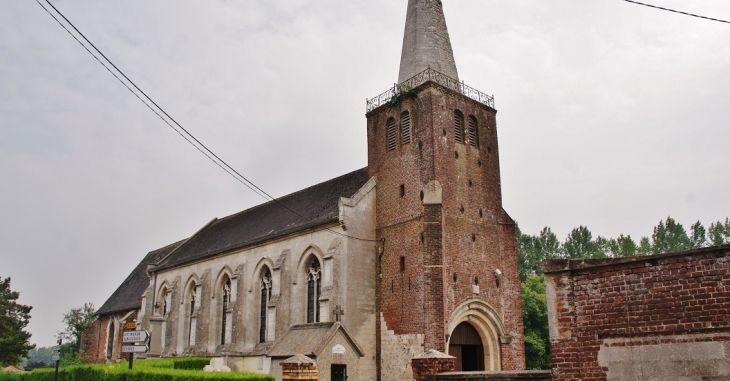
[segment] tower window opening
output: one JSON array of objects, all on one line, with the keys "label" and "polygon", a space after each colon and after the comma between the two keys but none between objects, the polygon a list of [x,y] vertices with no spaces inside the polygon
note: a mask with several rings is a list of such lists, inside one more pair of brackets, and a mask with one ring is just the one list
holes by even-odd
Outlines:
[{"label": "tower window opening", "polygon": [[401,273],[405,272],[405,258],[406,257],[402,256],[400,258],[400,271]]},{"label": "tower window opening", "polygon": [[464,115],[458,110],[454,110],[454,129],[455,141],[459,143],[464,143]]},{"label": "tower window opening", "polygon": [[477,122],[476,118],[472,115],[470,115],[468,119],[469,143],[472,147],[477,147],[479,146],[478,141],[478,129]]},{"label": "tower window opening", "polygon": [[387,150],[390,151],[395,149],[396,147],[396,122],[394,118],[389,118],[387,122]]},{"label": "tower window opening", "polygon": [[404,111],[401,115],[401,145],[409,144],[411,141],[411,130],[410,115],[408,111]]},{"label": "tower window opening", "polygon": [[404,184],[401,184],[400,187],[400,197],[404,197],[405,195],[405,188]]}]

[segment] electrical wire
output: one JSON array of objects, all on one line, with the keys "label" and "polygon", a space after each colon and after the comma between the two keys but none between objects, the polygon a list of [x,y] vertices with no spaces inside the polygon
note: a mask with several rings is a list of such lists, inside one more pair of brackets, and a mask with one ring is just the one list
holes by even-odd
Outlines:
[{"label": "electrical wire", "polygon": [[[86,37],[82,32],[77,29],[73,23],[69,20],[48,0],[44,0],[57,13],[107,62],[156,108],[154,108],[138,94],[101,60],[80,40],[48,9],[38,0],[35,1],[100,64],[134,95],[138,99],[148,108],[184,139],[210,160],[239,182],[241,183],[263,198],[278,204],[290,212],[307,221],[306,217],[284,204],[278,199],[273,197],[241,174],[201,142],[181,125],[143,91],[110,60],[90,41]],[[385,239],[378,240],[368,239],[351,236],[328,228],[324,229],[330,232],[346,238],[368,242],[381,242]],[[160,112],[170,120],[175,126],[162,116]]]},{"label": "electrical wire", "polygon": [[643,3],[632,0],[622,0],[624,1],[635,4],[653,8],[667,11],[681,14],[698,18],[730,24],[730,21],[722,20],[694,14],[680,11],[653,5]]}]

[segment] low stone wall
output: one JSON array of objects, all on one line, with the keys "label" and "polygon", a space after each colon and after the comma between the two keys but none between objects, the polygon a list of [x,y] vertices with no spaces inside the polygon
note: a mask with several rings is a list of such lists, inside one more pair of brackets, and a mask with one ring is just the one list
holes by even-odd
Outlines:
[{"label": "low stone wall", "polygon": [[519,381],[523,380],[538,381],[548,381],[552,380],[550,371],[503,371],[499,372],[455,372],[441,373],[432,378],[433,381],[489,381],[493,380],[506,381]]}]

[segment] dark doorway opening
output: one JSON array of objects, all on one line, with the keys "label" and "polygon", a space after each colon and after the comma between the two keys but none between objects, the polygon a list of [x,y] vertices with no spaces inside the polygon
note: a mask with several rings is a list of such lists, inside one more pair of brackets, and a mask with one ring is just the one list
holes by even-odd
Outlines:
[{"label": "dark doorway opening", "polygon": [[485,370],[484,359],[484,348],[479,334],[475,328],[467,322],[463,322],[456,327],[451,335],[449,346],[449,355],[456,357],[456,371],[481,371]]},{"label": "dark doorway opening", "polygon": [[331,367],[331,381],[346,381],[347,377],[346,365],[336,364],[332,364]]}]

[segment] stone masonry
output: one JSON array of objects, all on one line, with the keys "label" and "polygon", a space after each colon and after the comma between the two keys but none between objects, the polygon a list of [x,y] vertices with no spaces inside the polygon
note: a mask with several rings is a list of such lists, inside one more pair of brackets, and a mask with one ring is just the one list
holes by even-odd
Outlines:
[{"label": "stone masonry", "polygon": [[440,0],[409,0],[401,60],[399,79],[399,84],[429,67],[458,81],[458,75],[441,2]]}]

